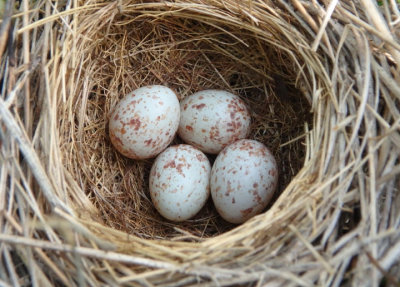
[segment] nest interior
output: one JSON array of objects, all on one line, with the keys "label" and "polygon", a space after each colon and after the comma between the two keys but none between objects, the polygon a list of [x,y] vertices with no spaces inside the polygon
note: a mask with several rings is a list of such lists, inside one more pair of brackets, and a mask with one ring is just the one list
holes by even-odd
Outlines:
[{"label": "nest interior", "polygon": [[[76,86],[65,103],[59,105],[59,114],[70,114],[60,121],[62,149],[68,171],[81,181],[81,187],[90,199],[105,225],[143,237],[171,238],[182,235],[182,231],[201,238],[214,236],[234,227],[219,218],[211,202],[193,219],[180,224],[169,222],[158,215],[151,202],[148,190],[148,174],[153,160],[139,161],[130,160],[119,155],[109,142],[108,123],[111,110],[122,97],[138,87],[154,84],[162,84],[174,89],[180,99],[197,91],[211,88],[227,90],[240,96],[248,105],[253,118],[250,138],[263,142],[274,152],[280,167],[280,182],[276,197],[287,185],[303,164],[305,157],[304,139],[306,122],[311,126],[310,104],[296,87],[296,71],[302,67],[295,59],[296,55],[281,50],[277,45],[279,40],[272,37],[280,33],[272,28],[264,32],[272,38],[267,40],[250,29],[230,25],[222,19],[204,20],[201,14],[196,12],[174,11],[164,15],[165,6],[159,5],[147,5],[144,12],[139,7],[127,8],[121,12],[116,5],[107,6],[108,11],[95,21],[81,23],[85,30],[81,32],[85,36],[78,45],[76,63],[75,81]],[[174,143],[181,142],[177,138]]]},{"label": "nest interior", "polygon": [[[58,285],[73,286],[91,285],[166,286],[339,286],[350,282],[356,286],[398,284],[395,271],[400,250],[400,161],[399,108],[400,81],[399,6],[394,0],[377,2],[372,0],[348,1],[260,1],[207,0],[179,1],[38,1],[7,1],[0,31],[1,81],[0,114],[0,229],[0,284],[46,286]],[[197,91],[208,88],[224,89],[239,95],[248,105],[252,114],[252,131],[250,137],[265,143],[273,152],[279,162],[280,182],[276,196],[265,212],[238,226],[230,225],[219,218],[210,202],[193,220],[178,224],[166,221],[155,211],[148,194],[148,173],[153,160],[135,161],[124,158],[115,151],[108,138],[107,125],[111,110],[124,95],[139,87],[151,84],[161,84],[171,87],[181,99]]]}]

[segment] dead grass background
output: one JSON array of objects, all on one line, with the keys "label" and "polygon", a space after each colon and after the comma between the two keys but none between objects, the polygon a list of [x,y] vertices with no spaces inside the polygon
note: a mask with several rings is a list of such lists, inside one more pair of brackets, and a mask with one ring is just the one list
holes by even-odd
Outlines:
[{"label": "dead grass background", "polygon": [[[9,0],[1,22],[0,141],[1,156],[0,185],[0,285],[51,285],[204,286],[246,285],[251,286],[321,286],[399,284],[397,259],[400,254],[400,200],[399,189],[400,119],[399,115],[400,85],[399,5],[393,0],[378,6],[376,1],[211,1],[75,1],[57,2],[24,0],[19,4]],[[251,108],[253,121],[251,137],[265,143],[276,154],[280,170],[280,187],[272,205],[262,214],[239,226],[229,224],[220,219],[210,203],[193,220],[178,224],[165,221],[156,212],[149,200],[147,182],[152,161],[131,161],[114,152],[108,137],[107,124],[110,112],[120,98],[132,90],[147,84],[164,84],[174,89],[181,98],[204,88],[218,88],[228,90],[242,97]]]}]

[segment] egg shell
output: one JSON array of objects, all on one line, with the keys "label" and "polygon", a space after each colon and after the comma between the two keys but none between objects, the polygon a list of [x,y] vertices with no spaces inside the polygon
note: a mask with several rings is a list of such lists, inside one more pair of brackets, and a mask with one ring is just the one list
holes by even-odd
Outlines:
[{"label": "egg shell", "polygon": [[273,155],[265,145],[255,140],[244,139],[236,142],[226,147],[217,157],[212,167],[210,183],[211,195],[215,206],[219,214],[227,221],[233,223],[240,223],[244,222],[253,216],[261,212],[268,204],[277,186],[278,180],[278,174],[276,161]]},{"label": "egg shell", "polygon": [[236,141],[236,140],[246,138],[250,130],[251,116],[244,102],[237,96],[226,91],[220,90],[203,90],[185,98],[180,105],[181,111],[181,115],[178,133],[181,138],[187,143],[195,146],[204,152],[212,154],[217,154],[227,145]]},{"label": "egg shell", "polygon": [[210,194],[209,183],[211,168],[208,158],[199,150],[190,145],[180,144],[181,145],[172,146],[168,148],[157,157],[151,168],[149,182],[150,194],[153,204],[161,215],[169,220],[179,222],[189,219],[198,213],[206,202]]},{"label": "egg shell", "polygon": [[152,85],[139,88],[130,93],[119,102],[112,113],[109,124],[109,131],[111,142],[118,151],[125,156],[134,159],[142,159],[151,158],[155,156],[165,149],[172,141],[177,131],[180,117],[180,110],[179,101],[175,93],[167,87],[159,85]]}]

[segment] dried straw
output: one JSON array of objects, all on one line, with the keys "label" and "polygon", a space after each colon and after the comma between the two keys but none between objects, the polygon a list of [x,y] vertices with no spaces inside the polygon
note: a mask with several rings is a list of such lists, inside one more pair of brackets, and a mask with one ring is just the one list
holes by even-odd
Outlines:
[{"label": "dried straw", "polygon": [[[400,6],[396,0],[324,1],[279,0],[239,1],[230,0],[152,1],[34,1],[6,2],[0,29],[0,151],[0,285],[9,286],[97,285],[158,286],[226,286],[230,285],[269,286],[335,286],[351,284],[357,286],[399,285],[400,228],[400,33]],[[134,89],[147,84],[164,84],[175,90],[181,99],[192,93],[205,88],[221,88],[237,94],[250,106],[253,120],[251,137],[265,143],[277,157],[281,174],[279,189],[270,207],[264,212],[238,227],[223,221],[216,213],[211,202],[193,219],[183,223],[168,222],[158,215],[149,199],[147,182],[152,160],[135,161],[124,158],[115,151],[109,141],[107,125],[111,110],[123,96]]]}]

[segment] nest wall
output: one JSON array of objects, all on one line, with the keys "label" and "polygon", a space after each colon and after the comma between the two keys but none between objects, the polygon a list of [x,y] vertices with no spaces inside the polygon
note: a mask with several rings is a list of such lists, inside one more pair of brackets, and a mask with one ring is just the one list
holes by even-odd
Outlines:
[{"label": "nest wall", "polygon": [[[11,284],[70,285],[142,285],[179,286],[202,285],[297,286],[354,284],[363,286],[396,283],[396,258],[400,255],[399,134],[399,71],[400,49],[398,38],[399,8],[395,1],[389,1],[381,7],[374,1],[321,1],[211,1],[78,1],[54,4],[47,1],[23,2],[21,6],[8,4],[4,18],[0,35],[7,45],[0,45],[2,98],[0,102],[2,171],[0,181],[1,259],[6,267],[0,268],[0,279]],[[111,110],[122,97],[134,89],[147,84],[163,84],[172,88],[180,99],[204,88],[224,89],[239,95],[250,108],[252,115],[252,131],[250,137],[263,142],[272,150],[279,162],[280,184],[272,204],[261,214],[238,226],[229,224],[220,219],[210,203],[192,220],[179,224],[166,221],[157,214],[149,199],[147,183],[152,160],[135,161],[124,158],[113,149],[108,137],[107,125]]]}]

